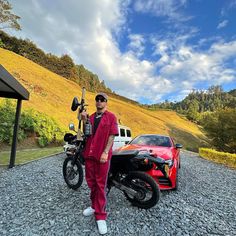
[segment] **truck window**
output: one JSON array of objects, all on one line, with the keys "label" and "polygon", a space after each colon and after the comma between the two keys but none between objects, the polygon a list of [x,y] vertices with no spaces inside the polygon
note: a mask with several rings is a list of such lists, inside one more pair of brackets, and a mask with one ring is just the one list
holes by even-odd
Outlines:
[{"label": "truck window", "polygon": [[121,137],[125,137],[125,130],[121,128],[120,131],[120,135]]},{"label": "truck window", "polygon": [[127,137],[131,137],[131,131],[127,129],[126,131],[127,133]]}]

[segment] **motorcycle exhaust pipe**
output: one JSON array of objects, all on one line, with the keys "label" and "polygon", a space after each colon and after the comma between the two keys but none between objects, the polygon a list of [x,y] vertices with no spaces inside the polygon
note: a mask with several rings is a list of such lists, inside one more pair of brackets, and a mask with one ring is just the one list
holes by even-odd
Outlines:
[{"label": "motorcycle exhaust pipe", "polygon": [[117,188],[123,191],[124,191],[129,194],[133,196],[136,196],[137,194],[138,193],[134,190],[128,187],[127,187],[124,185],[120,183],[115,180],[112,180],[112,182],[115,186]]}]

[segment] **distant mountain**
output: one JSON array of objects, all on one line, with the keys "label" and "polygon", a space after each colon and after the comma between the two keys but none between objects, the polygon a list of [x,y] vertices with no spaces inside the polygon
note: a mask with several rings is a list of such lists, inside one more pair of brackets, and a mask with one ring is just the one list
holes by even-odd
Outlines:
[{"label": "distant mountain", "polygon": [[[68,131],[68,123],[73,122],[77,125],[77,114],[70,110],[72,98],[75,96],[81,97],[81,87],[73,81],[64,78],[23,57],[5,49],[0,49],[0,62],[30,93],[30,101],[23,101],[23,110],[25,109],[32,108],[55,119],[59,125],[63,128],[65,132]],[[108,109],[115,113],[120,124],[126,125],[131,128],[133,137],[140,134],[149,133],[168,134],[173,136],[177,142],[184,144],[185,148],[187,149],[196,151],[199,145],[205,145],[206,138],[197,125],[180,116],[174,111],[152,111],[145,109],[134,103],[124,100],[127,99],[111,93],[109,94]],[[86,101],[89,105],[87,110],[90,114],[95,111],[95,103],[94,101],[95,93],[87,91],[86,94]],[[0,98],[1,103],[2,98]]]}]

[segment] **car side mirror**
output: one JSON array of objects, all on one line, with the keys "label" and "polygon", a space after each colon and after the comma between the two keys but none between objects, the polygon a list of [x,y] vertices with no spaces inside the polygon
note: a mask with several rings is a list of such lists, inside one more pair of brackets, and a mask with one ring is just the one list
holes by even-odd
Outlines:
[{"label": "car side mirror", "polygon": [[183,145],[181,144],[175,144],[175,148],[179,149],[183,147]]},{"label": "car side mirror", "polygon": [[74,97],[72,102],[71,109],[72,111],[76,111],[79,105],[80,105],[77,97]]}]

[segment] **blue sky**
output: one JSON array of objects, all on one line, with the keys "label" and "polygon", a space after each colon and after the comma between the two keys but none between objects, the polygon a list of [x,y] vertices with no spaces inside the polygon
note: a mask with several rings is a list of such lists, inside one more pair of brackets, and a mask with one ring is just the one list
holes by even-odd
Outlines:
[{"label": "blue sky", "polygon": [[151,104],[166,100],[173,101],[179,101],[194,89],[206,89],[212,85],[220,85],[227,91],[236,88],[236,0],[102,0],[98,1],[94,0],[58,0],[54,1],[40,0],[10,0],[15,13],[21,16],[20,23],[23,31],[17,32],[8,29],[8,33],[18,37],[30,39],[45,51],[58,55],[69,54],[77,64],[82,64],[87,68],[98,75],[100,79],[105,81],[106,85],[117,93],[143,103]]}]

